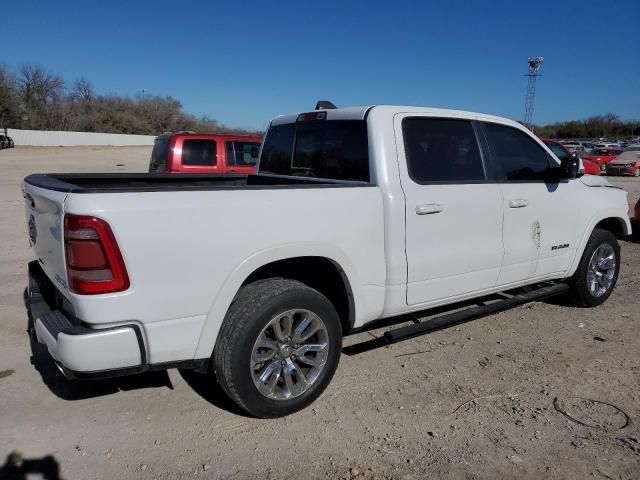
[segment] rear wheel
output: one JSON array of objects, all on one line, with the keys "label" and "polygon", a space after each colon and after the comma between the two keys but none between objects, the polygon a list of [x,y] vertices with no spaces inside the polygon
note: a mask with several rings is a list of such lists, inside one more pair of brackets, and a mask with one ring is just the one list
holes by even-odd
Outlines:
[{"label": "rear wheel", "polygon": [[254,416],[266,418],[283,416],[299,410],[311,404],[324,390],[329,383],[339,362],[342,338],[340,320],[331,302],[319,292],[298,281],[274,278],[260,281],[244,286],[236,296],[223,322],[213,354],[213,365],[218,380],[223,389],[236,404]]},{"label": "rear wheel", "polygon": [[576,272],[571,280],[573,298],[580,306],[591,307],[604,303],[610,295],[617,281],[620,265],[620,249],[616,237],[609,231],[595,228],[586,246]]}]

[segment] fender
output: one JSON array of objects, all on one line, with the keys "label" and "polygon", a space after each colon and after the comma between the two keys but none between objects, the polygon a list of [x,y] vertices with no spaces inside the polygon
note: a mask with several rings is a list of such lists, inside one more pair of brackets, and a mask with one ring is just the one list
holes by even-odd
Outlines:
[{"label": "fender", "polygon": [[[226,278],[223,284],[223,288],[217,292],[205,320],[199,339],[194,358],[205,358],[211,356],[221,326],[227,312],[236,294],[244,282],[253,272],[266,265],[277,261],[306,256],[324,257],[335,263],[338,268],[342,269],[351,287],[355,309],[356,325],[362,321],[362,316],[377,318],[381,314],[384,301],[384,295],[376,295],[379,299],[376,304],[371,305],[372,295],[368,295],[362,290],[368,287],[361,284],[358,273],[346,254],[335,245],[317,242],[306,242],[293,244],[285,244],[259,251],[248,257],[235,267]],[[384,286],[379,287],[384,290]]]},{"label": "fender", "polygon": [[573,259],[565,273],[565,277],[569,277],[573,275],[577,269],[579,263],[587,243],[593,231],[598,223],[606,219],[613,218],[619,220],[624,231],[623,235],[630,235],[632,230],[630,221],[628,217],[620,216],[620,209],[611,208],[600,211],[595,215],[593,216],[583,234]]}]

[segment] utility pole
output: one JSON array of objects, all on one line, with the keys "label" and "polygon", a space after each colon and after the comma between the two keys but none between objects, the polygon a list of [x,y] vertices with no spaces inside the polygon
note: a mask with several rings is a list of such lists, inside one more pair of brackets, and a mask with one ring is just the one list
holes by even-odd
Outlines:
[{"label": "utility pole", "polygon": [[526,97],[525,98],[525,105],[524,126],[533,131],[533,122],[532,124],[534,102],[535,98],[536,82],[538,76],[540,76],[539,71],[544,58],[537,55],[537,57],[528,57],[528,74],[524,75],[528,77]]}]

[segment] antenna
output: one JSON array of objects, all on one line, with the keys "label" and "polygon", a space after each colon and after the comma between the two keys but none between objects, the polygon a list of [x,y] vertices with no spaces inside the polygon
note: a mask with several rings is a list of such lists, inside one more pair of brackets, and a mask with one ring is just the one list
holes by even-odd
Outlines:
[{"label": "antenna", "polygon": [[538,76],[540,76],[539,71],[544,58],[537,55],[537,57],[528,57],[528,74],[524,75],[528,77],[527,88],[525,100],[525,105],[524,126],[533,131],[533,122],[532,124],[534,102],[535,98],[536,82]]}]

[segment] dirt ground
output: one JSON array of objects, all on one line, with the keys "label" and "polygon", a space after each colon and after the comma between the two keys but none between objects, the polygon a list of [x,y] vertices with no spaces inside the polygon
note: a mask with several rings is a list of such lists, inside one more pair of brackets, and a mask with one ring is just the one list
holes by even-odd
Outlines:
[{"label": "dirt ground", "polygon": [[[617,288],[607,303],[596,309],[579,309],[556,302],[532,304],[399,344],[354,355],[344,355],[331,385],[312,407],[289,417],[272,421],[247,418],[228,403],[211,378],[174,370],[106,381],[76,382],[66,381],[53,366],[42,347],[30,345],[26,332],[27,315],[23,301],[26,262],[30,259],[20,186],[21,179],[31,172],[96,171],[145,171],[150,148],[24,148],[0,151],[0,478],[8,477],[5,457],[18,450],[33,470],[56,471],[65,479],[300,478],[458,479],[537,478],[566,479],[640,479],[640,241],[621,238],[623,264]],[[640,197],[640,179],[614,179],[610,180],[630,191],[630,203]],[[383,334],[385,327],[347,337],[344,345],[352,345]]]}]

